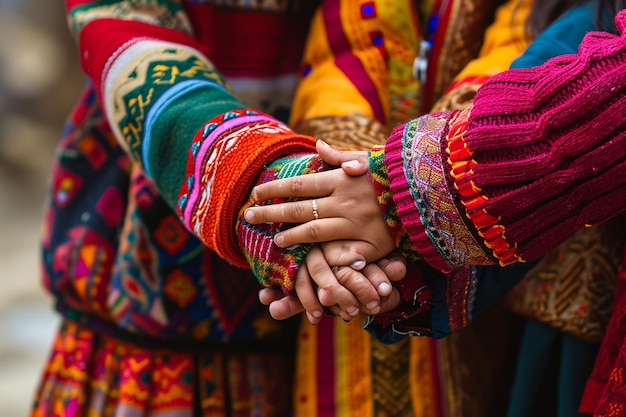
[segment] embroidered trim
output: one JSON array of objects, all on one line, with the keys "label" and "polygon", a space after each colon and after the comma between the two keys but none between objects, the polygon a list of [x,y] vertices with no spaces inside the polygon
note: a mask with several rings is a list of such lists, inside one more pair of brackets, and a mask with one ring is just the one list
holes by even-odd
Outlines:
[{"label": "embroidered trim", "polygon": [[180,94],[187,93],[194,89],[208,87],[228,91],[229,87],[217,72],[212,64],[208,61],[195,49],[162,41],[143,40],[124,45],[112,63],[107,63],[108,67],[103,76],[103,90],[106,113],[113,122],[112,127],[123,146],[140,166],[145,167],[145,161],[143,157],[147,151],[147,145],[142,142],[150,140],[145,122],[157,119],[160,112]]},{"label": "embroidered trim", "polygon": [[184,32],[188,34],[192,34],[192,27],[181,5],[176,2],[160,0],[135,0],[131,2],[100,2],[91,2],[88,4],[73,7],[69,14],[69,19],[73,32],[77,33],[94,20],[114,17],[118,19],[146,23],[161,27],[176,29]]},{"label": "embroidered trim", "polygon": [[395,242],[396,246],[405,258],[411,262],[422,259],[400,219],[397,207],[394,203],[390,189],[390,181],[384,159],[385,152],[383,146],[374,146],[369,154],[370,171],[372,180],[377,195],[378,201],[382,211],[389,230]]},{"label": "embroidered trim", "polygon": [[439,123],[433,124],[431,119],[422,118],[416,123],[410,122],[407,126],[406,135],[412,135],[412,140],[405,145],[405,170],[408,183],[414,185],[411,189],[414,198],[427,234],[436,249],[449,265],[457,267],[470,263],[475,264],[489,264],[493,263],[462,220],[462,215],[457,209],[453,196],[448,187],[441,146],[441,136],[445,134],[446,120],[439,118]]},{"label": "embroidered trim", "polygon": [[475,226],[479,235],[483,238],[486,246],[491,249],[494,256],[498,259],[501,266],[505,266],[517,262],[525,262],[518,253],[517,244],[511,245],[505,237],[505,228],[500,222],[502,218],[491,215],[483,207],[489,198],[482,194],[482,190],[472,181],[473,170],[478,164],[473,158],[473,154],[464,139],[467,128],[468,120],[471,109],[466,109],[455,115],[450,123],[450,129],[447,139],[448,143],[446,150],[448,157],[448,162],[451,168],[451,175],[454,179],[454,184],[461,196],[461,202],[465,206],[467,216]]}]

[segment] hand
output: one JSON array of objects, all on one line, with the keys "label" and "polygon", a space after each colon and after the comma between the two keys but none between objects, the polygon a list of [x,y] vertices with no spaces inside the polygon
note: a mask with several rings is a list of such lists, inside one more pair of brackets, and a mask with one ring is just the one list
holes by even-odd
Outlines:
[{"label": "hand", "polygon": [[325,305],[333,314],[341,316],[344,321],[349,321],[362,311],[368,314],[376,314],[392,310],[401,302],[398,291],[392,288],[390,281],[397,281],[403,278],[406,272],[406,264],[404,258],[396,252],[376,263],[363,266],[361,272],[346,266],[332,270],[325,260],[321,249],[316,245],[310,252],[297,274],[295,286],[295,295],[284,296],[279,290],[264,289],[258,294],[262,303],[269,306],[272,317],[279,320],[287,318],[306,310],[307,319],[313,324],[317,324],[322,317]]},{"label": "hand", "polygon": [[318,140],[316,144],[316,149],[321,158],[330,165],[335,166],[340,166],[347,175],[355,176],[369,174],[369,157],[367,152],[363,151],[355,151],[335,149],[322,140]]},{"label": "hand", "polygon": [[[257,201],[293,197],[324,197],[310,200],[306,200],[248,208],[244,214],[246,221],[252,224],[272,222],[302,223],[292,228],[278,233],[274,236],[274,243],[280,247],[288,247],[297,243],[322,242],[337,240],[353,240],[350,246],[344,246],[344,256],[333,265],[344,265],[359,261],[371,262],[381,258],[395,249],[395,244],[389,232],[378,203],[374,188],[367,176],[363,174],[354,176],[347,175],[343,170],[335,170],[272,181],[255,187],[252,192],[252,197]],[[363,158],[367,158],[367,153],[352,151],[337,151],[318,141],[318,148],[321,157],[328,158],[328,163],[345,163],[348,171],[354,173],[366,171]]]}]

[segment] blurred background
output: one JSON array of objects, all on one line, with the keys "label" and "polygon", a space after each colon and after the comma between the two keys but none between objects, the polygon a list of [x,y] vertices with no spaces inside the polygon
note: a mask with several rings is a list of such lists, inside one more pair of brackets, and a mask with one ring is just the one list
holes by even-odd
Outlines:
[{"label": "blurred background", "polygon": [[19,0],[0,0],[0,283],[0,416],[7,417],[27,416],[34,390],[49,349],[58,319],[53,311],[51,301],[40,285],[38,240],[41,214],[53,154],[65,119],[80,91],[83,78],[77,61],[74,41],[67,30],[63,1]]}]

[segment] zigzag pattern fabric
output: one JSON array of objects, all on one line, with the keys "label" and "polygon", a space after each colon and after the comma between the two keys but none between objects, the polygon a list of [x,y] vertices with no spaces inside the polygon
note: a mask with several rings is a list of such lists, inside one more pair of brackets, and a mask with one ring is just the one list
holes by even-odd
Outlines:
[{"label": "zigzag pattern fabric", "polygon": [[[289,227],[286,223],[271,223],[251,225],[242,216],[238,229],[239,240],[243,247],[244,256],[252,267],[252,271],[262,285],[266,287],[280,287],[286,295],[292,293],[294,289],[295,276],[312,244],[300,244],[281,249],[273,243],[273,237],[276,233]],[[257,183],[260,184],[281,178],[285,178],[328,170],[330,167],[317,156],[310,154],[296,154],[281,158],[270,164],[262,172]],[[276,199],[262,204],[273,204],[286,201],[282,199]],[[240,213],[255,203],[250,199]]]}]

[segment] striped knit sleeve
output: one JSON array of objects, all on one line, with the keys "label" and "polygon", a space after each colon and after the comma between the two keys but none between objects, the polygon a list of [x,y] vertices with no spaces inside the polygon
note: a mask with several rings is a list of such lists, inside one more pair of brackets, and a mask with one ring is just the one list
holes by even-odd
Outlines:
[{"label": "striped knit sleeve", "polygon": [[464,306],[463,296],[470,300],[475,288],[472,265],[506,265],[538,259],[586,226],[604,222],[626,210],[626,119],[623,114],[626,102],[626,11],[621,11],[615,20],[621,36],[600,32],[586,34],[577,54],[557,56],[539,67],[506,71],[491,78],[480,88],[472,106],[462,111],[457,110],[423,116],[395,129],[386,144],[384,157],[389,179],[389,187],[401,222],[405,226],[417,252],[435,269],[448,275],[446,292],[450,329],[459,328],[466,320],[454,304]]},{"label": "striped knit sleeve", "polygon": [[209,60],[202,45],[194,39],[191,24],[180,1],[170,0],[102,0],[98,1],[66,0],[69,21],[78,43],[82,68],[94,85],[107,118],[120,144],[157,187],[164,198],[179,214],[187,227],[220,255],[236,265],[248,266],[236,243],[235,226],[238,209],[245,201],[257,173],[264,164],[293,151],[314,150],[314,139],[295,134],[290,128],[267,115],[248,109],[236,98],[220,73]]}]

